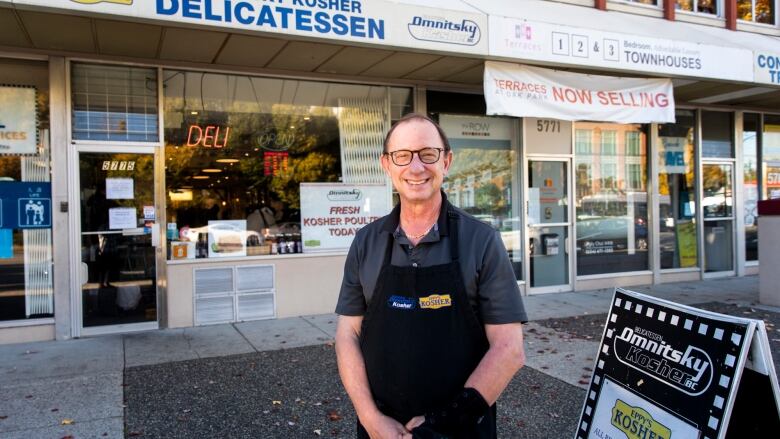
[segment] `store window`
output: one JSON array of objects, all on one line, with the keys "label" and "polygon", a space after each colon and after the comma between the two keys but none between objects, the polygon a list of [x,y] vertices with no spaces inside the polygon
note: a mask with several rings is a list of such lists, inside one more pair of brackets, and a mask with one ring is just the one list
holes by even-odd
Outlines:
[{"label": "store window", "polygon": [[776,0],[737,0],[737,17],[741,20],[749,21],[766,24],[775,24],[775,4]]},{"label": "store window", "polygon": [[30,61],[0,60],[0,135],[0,197],[2,201],[0,224],[0,321],[18,321],[54,316],[52,243],[52,225],[50,171],[48,66],[46,62]]},{"label": "store window", "polygon": [[743,199],[745,235],[745,261],[758,261],[758,239],[757,204],[759,197],[758,174],[758,155],[760,115],[753,113],[745,113],[743,121]]},{"label": "store window", "polygon": [[702,111],[702,157],[707,158],[734,158],[734,153],[733,133],[734,131],[733,113],[727,112]]},{"label": "store window", "polygon": [[665,269],[694,267],[698,266],[696,222],[696,198],[694,142],[695,112],[688,110],[676,110],[676,123],[659,125],[658,151],[659,177],[659,221],[661,268]]},{"label": "store window", "polygon": [[780,198],[780,116],[776,115],[764,115],[764,123],[763,127],[761,148],[763,172],[763,190],[762,199],[776,199]]},{"label": "store window", "polygon": [[391,122],[412,110],[410,89],[354,85],[168,70],[164,72],[164,121],[167,203],[167,233],[172,258],[207,258],[301,252],[301,183],[384,183],[385,179],[379,164],[383,137]]},{"label": "store window", "polygon": [[159,142],[158,107],[158,86],[156,69],[121,66],[95,65],[74,63],[71,68],[72,106],[72,137],[77,140],[140,142]]},{"label": "store window", "polygon": [[686,11],[716,15],[718,15],[718,0],[676,0],[676,9]]},{"label": "store window", "polygon": [[[577,148],[575,159],[577,172],[576,181],[577,275],[586,275],[648,270],[647,197],[647,126],[634,124],[626,125],[580,122],[575,124],[576,143],[582,145],[591,144],[600,145],[600,149],[591,153],[582,152],[586,148]],[[588,138],[583,137],[588,132]]]},{"label": "store window", "polygon": [[445,181],[444,189],[447,194],[449,201],[499,231],[510,258],[517,280],[522,278],[522,255],[520,221],[520,212],[517,201],[518,188],[517,163],[517,156],[512,147],[513,119],[478,116],[445,114],[436,114],[438,122],[446,133],[453,151],[454,159]]}]

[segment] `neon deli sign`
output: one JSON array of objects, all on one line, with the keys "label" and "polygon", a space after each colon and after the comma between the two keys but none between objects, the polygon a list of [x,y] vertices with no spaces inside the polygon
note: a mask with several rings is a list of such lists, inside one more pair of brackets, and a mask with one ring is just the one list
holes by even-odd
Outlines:
[{"label": "neon deli sign", "polygon": [[223,148],[227,146],[228,140],[230,133],[230,127],[222,127],[215,125],[202,126],[195,124],[189,126],[186,146],[190,147],[199,146],[210,148]]}]

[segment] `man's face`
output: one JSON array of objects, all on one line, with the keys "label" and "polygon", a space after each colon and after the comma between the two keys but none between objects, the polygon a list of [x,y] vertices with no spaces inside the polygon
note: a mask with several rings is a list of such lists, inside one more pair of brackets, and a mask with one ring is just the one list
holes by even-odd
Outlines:
[{"label": "man's face", "polygon": [[[451,151],[441,151],[438,162],[430,164],[423,163],[415,153],[412,160],[407,166],[396,166],[388,155],[383,155],[381,161],[383,167],[391,178],[394,186],[398,192],[402,202],[422,202],[434,199],[440,190],[444,178],[450,166],[452,159]],[[403,123],[394,130],[388,142],[387,152],[389,153],[399,150],[419,151],[424,148],[445,148],[435,127],[427,121],[414,119]]]}]

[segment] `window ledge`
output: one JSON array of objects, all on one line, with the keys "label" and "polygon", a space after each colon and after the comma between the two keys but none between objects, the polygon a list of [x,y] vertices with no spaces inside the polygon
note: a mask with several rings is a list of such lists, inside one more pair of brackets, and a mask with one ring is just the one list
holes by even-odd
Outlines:
[{"label": "window ledge", "polygon": [[780,30],[779,26],[752,22],[750,21],[737,20],[737,30],[747,32],[762,34],[773,36],[780,36]]},{"label": "window ledge", "polygon": [[198,258],[192,259],[170,260],[166,261],[168,265],[208,264],[225,263],[225,262],[236,263],[251,261],[271,261],[283,259],[302,259],[322,257],[345,257],[347,254],[347,250],[340,252],[306,253],[288,254],[264,255],[224,258]]},{"label": "window ledge", "polygon": [[39,319],[24,319],[4,321],[0,321],[0,328],[8,328],[21,327],[38,326],[51,325],[55,324],[54,318],[41,318]]},{"label": "window ledge", "polygon": [[679,10],[675,10],[676,21],[697,24],[707,25],[709,26],[725,28],[725,18],[710,14]]},{"label": "window ledge", "polygon": [[611,0],[607,2],[607,10],[627,13],[658,18],[663,18],[664,14],[663,8],[659,5],[655,5],[633,2],[626,0]]}]

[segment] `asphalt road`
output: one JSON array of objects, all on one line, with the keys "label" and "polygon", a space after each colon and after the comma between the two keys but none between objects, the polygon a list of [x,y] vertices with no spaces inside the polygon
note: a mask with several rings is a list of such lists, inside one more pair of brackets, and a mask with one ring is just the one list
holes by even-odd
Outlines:
[{"label": "asphalt road", "polygon": [[[356,416],[338,377],[334,349],[331,344],[308,347],[129,368],[125,372],[125,438],[314,438],[319,437],[354,438]],[[528,367],[524,367],[500,397],[498,408],[499,438],[573,438],[586,391]],[[607,315],[601,314],[534,322],[578,338],[594,341],[600,340]],[[780,347],[780,314],[754,308],[718,303],[704,303],[697,307],[732,315],[761,319],[766,321],[772,352],[776,353]],[[775,354],[775,367],[779,369],[780,363]]]}]

